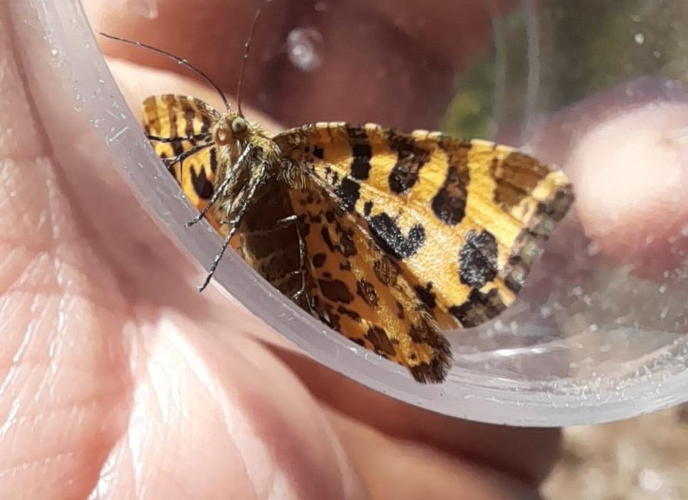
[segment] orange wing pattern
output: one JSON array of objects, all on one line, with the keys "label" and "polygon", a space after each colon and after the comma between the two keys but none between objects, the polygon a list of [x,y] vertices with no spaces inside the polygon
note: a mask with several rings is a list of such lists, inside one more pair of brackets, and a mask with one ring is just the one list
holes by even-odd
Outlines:
[{"label": "orange wing pattern", "polygon": [[[231,165],[220,170],[220,162],[224,161],[212,136],[212,128],[223,117],[216,110],[206,103],[196,98],[176,95],[161,95],[148,97],[144,102],[144,130],[155,150],[179,184],[185,195],[198,210],[202,211],[210,202],[218,182],[218,170],[231,171]],[[300,306],[306,308],[304,298],[297,296],[303,280],[301,276],[299,246],[295,227],[275,227],[279,222],[293,215],[284,183],[272,183],[258,190],[236,236],[232,238],[231,245],[244,259],[252,267],[284,294],[295,299]],[[223,204],[216,204],[204,216],[223,237],[227,233],[226,215],[218,209]]]},{"label": "orange wing pattern", "polygon": [[[442,328],[466,328],[476,326],[496,316],[514,301],[541,246],[567,211],[573,199],[572,188],[564,175],[513,149],[482,141],[463,141],[423,130],[407,134],[373,125],[356,127],[341,123],[320,123],[289,131],[274,138],[289,160],[305,169],[311,178],[301,199],[292,198],[295,212],[304,211],[311,226],[324,225],[319,236],[309,233],[308,254],[313,259],[313,248],[331,250],[332,228],[347,220],[357,253],[349,262],[357,280],[375,275],[369,267],[383,255],[400,276],[397,287],[375,280],[374,290],[394,295],[393,303],[378,306],[396,311],[401,303],[406,313],[412,307],[426,310]],[[397,320],[393,327],[385,329],[389,338],[405,337],[404,344],[414,349],[417,343],[411,342],[411,322]],[[353,339],[365,338],[368,324],[347,320],[343,333]],[[356,301],[353,312],[381,324],[388,320],[378,318]],[[413,365],[400,349],[389,357],[413,369]],[[349,296],[355,295],[358,284],[348,277],[344,282]],[[441,381],[445,373],[437,368],[430,376],[416,377],[432,381]],[[341,261],[324,272],[341,277]],[[442,336],[433,323],[426,322],[432,339]],[[330,208],[330,218],[319,214],[328,203]],[[443,349],[435,349],[438,359],[444,358]],[[430,366],[444,366],[444,362],[427,362]]]},{"label": "orange wing pattern", "polygon": [[328,325],[356,343],[408,368],[418,382],[442,380],[451,364],[451,353],[448,341],[440,332],[436,322],[424,306],[418,300],[395,260],[387,255],[370,239],[368,225],[355,213],[346,213],[338,202],[316,178],[306,178],[303,189],[290,191],[294,212],[300,216],[302,232],[305,241],[309,281],[306,296],[313,313]]},{"label": "orange wing pattern", "polygon": [[[143,103],[144,113],[144,131],[158,155],[166,165],[181,187],[185,195],[200,212],[206,207],[213,194],[218,162],[216,147],[212,139],[211,127],[222,117],[216,110],[201,100],[191,97],[168,94],[148,97]],[[206,217],[213,227],[223,235],[224,231],[217,219],[213,210],[207,212]]]}]

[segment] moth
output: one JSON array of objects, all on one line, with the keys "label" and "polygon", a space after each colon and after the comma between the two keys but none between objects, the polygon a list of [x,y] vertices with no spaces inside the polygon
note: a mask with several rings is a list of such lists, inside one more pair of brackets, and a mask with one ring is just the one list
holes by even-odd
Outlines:
[{"label": "moth", "polygon": [[356,125],[340,122],[319,122],[273,134],[245,118],[240,108],[232,110],[225,94],[202,72],[177,57],[143,43],[105,36],[149,48],[191,68],[219,92],[227,109],[220,111],[195,97],[169,94],[148,97],[143,104],[144,130],[153,147],[199,214],[189,225],[206,218],[224,240],[200,289],[206,288],[228,246],[236,250],[253,269],[294,303],[355,343],[407,368],[418,383],[443,382],[452,363],[452,352],[443,330],[475,327],[499,315],[515,300],[533,263],[574,200],[572,185],[564,174],[515,149],[481,140],[463,140],[437,132],[418,130],[408,133],[374,124]]}]

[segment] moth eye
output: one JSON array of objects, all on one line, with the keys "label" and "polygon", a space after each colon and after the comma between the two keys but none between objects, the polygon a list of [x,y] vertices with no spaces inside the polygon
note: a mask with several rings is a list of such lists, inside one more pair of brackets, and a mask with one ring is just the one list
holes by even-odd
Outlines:
[{"label": "moth eye", "polygon": [[243,134],[247,130],[248,126],[247,121],[242,117],[235,117],[231,123],[231,129],[234,134]]}]

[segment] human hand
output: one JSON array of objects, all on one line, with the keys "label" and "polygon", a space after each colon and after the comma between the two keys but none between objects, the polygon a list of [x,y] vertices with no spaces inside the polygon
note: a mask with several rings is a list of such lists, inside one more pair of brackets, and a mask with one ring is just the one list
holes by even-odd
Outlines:
[{"label": "human hand", "polygon": [[[95,496],[173,498],[261,498],[419,498],[521,498],[535,495],[536,486],[556,457],[558,433],[554,430],[515,429],[464,422],[423,411],[376,394],[291,353],[270,348],[255,339],[272,337],[266,327],[210,290],[199,296],[193,288],[199,279],[193,267],[146,216],[112,168],[92,153],[100,146],[82,142],[78,124],[70,122],[72,104],[59,93],[40,97],[25,76],[34,74],[46,48],[39,32],[17,20],[34,15],[19,0],[0,13],[0,49],[9,63],[0,92],[3,190],[0,194],[6,263],[2,271],[2,345],[4,382],[1,388],[3,475],[0,489],[7,498],[55,498]],[[256,5],[221,6],[235,17],[217,16],[218,7],[209,1],[190,13],[187,4],[170,0],[159,4],[160,17],[152,24],[110,11],[104,5],[87,4],[95,29],[148,42],[198,62],[195,56],[166,43],[181,35],[194,43],[199,65],[225,60],[227,66],[215,66],[211,74],[231,93],[239,61],[245,30],[228,36],[238,26],[246,27]],[[133,107],[146,95],[163,91],[188,93],[215,102],[208,89],[178,74],[161,74],[147,52],[111,47],[106,50],[142,64],[118,63],[112,67]],[[399,106],[380,81],[369,92],[378,92],[372,111],[363,103],[348,109],[351,121],[372,120],[402,126],[420,126],[437,118],[420,98]],[[287,99],[295,84],[278,87],[270,102],[288,102],[274,112],[279,121],[291,124],[305,107],[322,114],[342,97],[310,99],[307,91],[318,85],[316,78],[301,87],[301,98]],[[271,74],[247,75],[246,89],[269,87]],[[488,18],[479,21],[463,12],[478,39],[488,31]],[[274,23],[281,4],[274,2],[264,22]],[[73,150],[74,162],[65,162],[61,147]],[[440,71],[426,85],[451,78]],[[408,95],[423,91],[413,81]]]}]

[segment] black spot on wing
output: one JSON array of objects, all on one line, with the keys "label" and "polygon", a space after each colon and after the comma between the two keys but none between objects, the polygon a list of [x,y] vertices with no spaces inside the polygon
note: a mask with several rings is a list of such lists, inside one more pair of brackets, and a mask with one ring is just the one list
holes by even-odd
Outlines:
[{"label": "black spot on wing", "polygon": [[374,308],[377,307],[379,299],[376,291],[374,286],[369,282],[362,279],[357,281],[357,295],[363,299],[366,304]]},{"label": "black spot on wing", "polygon": [[[409,367],[409,369],[414,379],[418,382],[423,384],[430,383],[439,383],[443,382],[451,365],[451,358],[445,359],[439,357],[435,357],[428,363],[419,363],[413,366]],[[414,358],[408,357],[411,359],[416,359],[414,354]]]},{"label": "black spot on wing", "polygon": [[333,329],[341,333],[341,315],[335,313],[332,307],[328,304],[326,308],[327,310],[327,316],[329,320],[325,317],[323,317],[324,322]]},{"label": "black spot on wing", "polygon": [[565,216],[574,200],[574,195],[572,186],[570,184],[558,190],[554,198],[554,199],[549,202],[549,208],[548,212],[553,221],[559,222]]},{"label": "black spot on wing", "polygon": [[370,145],[366,143],[367,144],[356,144],[352,146],[352,154],[353,158],[351,166],[351,177],[360,181],[367,180],[369,176],[371,167],[370,161],[372,156],[372,151]]},{"label": "black spot on wing", "polygon": [[355,311],[344,307],[340,305],[337,309],[337,311],[343,316],[347,316],[355,322],[360,323],[362,319],[360,315]]},{"label": "black spot on wing", "polygon": [[195,169],[191,169],[191,174],[192,184],[195,192],[199,198],[204,200],[208,200],[212,197],[213,193],[213,186],[208,180],[206,176],[205,169],[201,168],[198,174]]},{"label": "black spot on wing", "polygon": [[504,279],[504,282],[508,289],[515,294],[519,293],[524,283],[526,277],[529,272],[530,268],[527,262],[524,261],[520,255],[513,255],[509,258],[508,267],[509,270],[507,275]]},{"label": "black spot on wing", "polygon": [[362,347],[367,348],[366,344],[364,340],[360,338],[350,338],[349,340]]},{"label": "black spot on wing", "polygon": [[310,234],[310,231],[312,226],[311,222],[306,220],[306,218],[304,214],[303,214],[298,217],[298,227],[300,228],[301,236],[304,238]]},{"label": "black spot on wing", "polygon": [[353,237],[353,231],[343,229],[340,225],[337,228],[340,240],[339,249],[341,254],[346,257],[350,258],[354,256],[358,253]]},{"label": "black spot on wing", "polygon": [[422,246],[425,240],[425,229],[420,223],[411,228],[407,237],[403,234],[400,228],[394,220],[387,213],[381,213],[367,219],[370,231],[375,241],[382,250],[389,255],[401,260],[408,258],[416,254]]},{"label": "black spot on wing", "polygon": [[373,204],[371,201],[368,201],[364,203],[363,212],[365,218],[366,216],[366,218],[370,216],[372,212]]},{"label": "black spot on wing", "polygon": [[196,108],[191,106],[187,101],[184,106],[184,137],[192,137],[195,135],[194,126],[197,120],[198,112]]},{"label": "black spot on wing", "polygon": [[403,305],[398,301],[394,301],[397,309],[397,317],[402,320],[404,320],[406,316],[405,310]]},{"label": "black spot on wing", "polygon": [[381,327],[373,326],[368,331],[365,336],[368,341],[373,345],[377,354],[388,358],[394,356],[396,352],[394,346],[390,340],[385,330]]},{"label": "black spot on wing", "polygon": [[368,140],[366,132],[364,128],[360,126],[354,126],[347,126],[346,129],[347,135],[351,144],[355,144],[359,142],[367,142]]},{"label": "black spot on wing", "polygon": [[433,285],[432,283],[428,283],[426,287],[423,287],[419,285],[415,286],[414,289],[418,297],[431,311],[435,309],[436,305],[436,294],[432,291]]},{"label": "black spot on wing", "polygon": [[353,300],[353,296],[349,291],[345,283],[338,280],[329,280],[319,279],[318,284],[324,296],[334,302],[349,303]]},{"label": "black spot on wing", "polygon": [[215,147],[211,147],[209,151],[209,157],[211,172],[216,175],[217,171],[218,162],[217,159],[217,151]]},{"label": "black spot on wing", "polygon": [[327,227],[323,226],[321,229],[321,236],[323,241],[330,251],[331,252],[335,252],[336,249],[330,237],[330,235]]},{"label": "black spot on wing", "polygon": [[173,156],[171,157],[175,158],[178,157],[184,153],[187,149],[184,144],[188,144],[188,141],[184,141],[180,139],[178,140],[173,140],[169,143],[171,147],[173,152]]},{"label": "black spot on wing", "polygon": [[412,137],[397,133],[393,131],[389,131],[386,137],[388,143],[391,150],[397,153],[397,160],[388,177],[388,183],[392,192],[399,194],[408,192],[418,181],[420,171],[427,162],[430,156],[430,152],[418,146]]},{"label": "black spot on wing", "polygon": [[337,187],[335,191],[336,195],[340,198],[343,209],[347,212],[351,212],[354,208],[360,196],[360,185],[355,181],[348,177],[345,177]]},{"label": "black spot on wing", "polygon": [[412,341],[418,344],[426,344],[430,346],[438,352],[443,352],[446,354],[450,354],[448,342],[445,337],[441,335],[438,329],[433,327],[428,321],[421,321],[411,326],[408,333]]},{"label": "black spot on wing", "polygon": [[[176,136],[180,136],[182,135],[179,130],[178,121],[178,114],[175,112],[170,112],[169,117],[171,130],[171,134]],[[173,98],[171,99],[169,98],[165,99],[166,107],[168,109],[173,109],[173,106],[177,106],[183,107],[187,105],[187,100],[185,96],[178,96],[178,100],[176,103]]]},{"label": "black spot on wing", "polygon": [[468,170],[466,165],[461,166],[449,165],[446,177],[442,186],[433,198],[431,203],[432,209],[437,217],[443,222],[448,225],[457,225],[464,219],[467,197],[467,188],[470,178]]},{"label": "black spot on wing", "polygon": [[318,146],[314,146],[312,152],[313,156],[321,160],[324,158],[324,150],[322,147]]},{"label": "black spot on wing", "polygon": [[199,133],[202,134],[207,133],[210,131],[210,127],[212,123],[212,121],[210,115],[206,113],[200,113],[201,119],[201,127]]},{"label": "black spot on wing", "polygon": [[425,383],[437,383],[443,381],[451,365],[452,354],[449,342],[438,330],[425,320],[413,325],[409,331],[409,335],[414,343],[431,347],[433,351],[433,356],[430,362],[426,363],[420,363],[409,368],[413,376],[418,382]]},{"label": "black spot on wing", "polygon": [[398,267],[389,259],[383,259],[385,258],[374,261],[373,266],[373,270],[376,277],[383,285],[388,286],[396,284],[399,273]]},{"label": "black spot on wing", "polygon": [[449,308],[449,313],[456,317],[464,328],[470,328],[478,326],[502,313],[507,308],[502,300],[497,289],[493,289],[486,293],[482,293],[478,288],[471,291],[467,301],[460,305],[456,305]]},{"label": "black spot on wing", "polygon": [[459,250],[459,274],[460,282],[479,289],[496,278],[498,269],[498,247],[496,239],[490,232],[484,230],[478,233],[471,231],[467,235],[465,243]]},{"label": "black spot on wing", "polygon": [[311,258],[313,266],[317,268],[323,266],[326,260],[326,254],[322,253],[317,253]]}]

